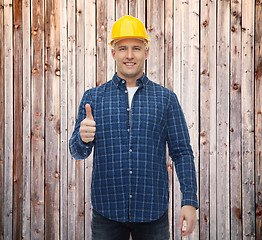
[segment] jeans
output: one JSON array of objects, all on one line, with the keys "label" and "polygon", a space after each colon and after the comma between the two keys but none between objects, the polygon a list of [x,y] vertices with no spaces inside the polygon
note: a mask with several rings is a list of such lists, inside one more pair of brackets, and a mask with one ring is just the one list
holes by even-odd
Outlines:
[{"label": "jeans", "polygon": [[131,235],[133,240],[169,240],[169,230],[168,211],[165,212],[161,218],[157,220],[152,222],[142,223],[130,223],[128,222],[124,223],[111,220],[104,217],[93,209],[91,226],[92,230],[92,240],[129,240]]}]

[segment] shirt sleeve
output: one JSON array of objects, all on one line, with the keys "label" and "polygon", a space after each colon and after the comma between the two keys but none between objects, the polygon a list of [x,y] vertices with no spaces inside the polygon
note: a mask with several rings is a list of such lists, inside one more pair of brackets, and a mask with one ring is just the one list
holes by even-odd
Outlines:
[{"label": "shirt sleeve", "polygon": [[175,93],[172,92],[170,96],[167,115],[167,139],[169,151],[169,154],[173,161],[175,165],[176,172],[180,185],[180,189],[182,193],[182,199],[181,206],[188,205],[194,206],[198,210],[197,190],[196,175],[193,152],[190,143],[190,139],[188,130],[184,115]]},{"label": "shirt sleeve", "polygon": [[91,98],[90,93],[89,91],[86,91],[83,96],[83,97],[79,106],[78,115],[76,121],[74,130],[71,137],[69,141],[69,149],[72,156],[74,159],[79,160],[85,159],[91,154],[93,146],[94,146],[94,141],[87,143],[83,142],[81,138],[80,133],[79,131],[81,122],[85,119],[86,115],[85,104],[90,104],[92,110],[92,102]]}]

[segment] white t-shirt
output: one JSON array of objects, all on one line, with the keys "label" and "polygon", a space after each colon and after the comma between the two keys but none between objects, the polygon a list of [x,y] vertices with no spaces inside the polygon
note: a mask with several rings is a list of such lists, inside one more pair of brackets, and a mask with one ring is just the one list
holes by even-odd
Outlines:
[{"label": "white t-shirt", "polygon": [[138,86],[136,87],[127,87],[128,92],[129,106],[131,109],[131,105],[133,97],[138,88]]}]

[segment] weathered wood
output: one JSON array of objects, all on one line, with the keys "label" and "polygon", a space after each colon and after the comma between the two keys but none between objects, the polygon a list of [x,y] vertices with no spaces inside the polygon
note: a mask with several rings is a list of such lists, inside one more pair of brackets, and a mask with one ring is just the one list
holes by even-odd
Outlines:
[{"label": "weathered wood", "polygon": [[106,60],[107,58],[107,20],[106,22],[107,14],[107,10],[106,5],[103,0],[98,0],[96,4],[97,4],[97,40],[96,38],[97,44],[97,75],[96,80],[97,78],[96,85],[98,86],[107,81],[107,72],[106,74],[107,64]]},{"label": "weathered wood", "polygon": [[[164,28],[164,0],[147,0],[147,28],[149,36],[151,37],[150,50],[149,56],[147,62],[147,74],[149,79],[162,85],[164,85]],[[156,11],[159,14],[155,14]]]},{"label": "weathered wood", "polygon": [[14,30],[13,28],[14,56],[14,76],[13,74],[14,82],[14,121],[15,125],[14,132],[14,147],[13,180],[14,183],[13,190],[13,239],[21,239],[22,225],[21,219],[22,215],[22,178],[23,174],[22,159],[22,144],[23,136],[22,127],[23,123],[22,118],[22,72],[22,25],[22,1],[18,0],[13,2],[14,14],[13,22]]},{"label": "weathered wood", "polygon": [[116,20],[117,20],[125,15],[129,14],[128,13],[128,0],[117,0],[116,2],[115,0],[116,8]]},{"label": "weathered wood", "polygon": [[60,200],[60,239],[68,239],[68,221],[67,190],[67,183],[68,179],[67,175],[68,171],[68,134],[67,127],[68,123],[67,119],[68,115],[68,108],[67,110],[68,102],[68,97],[67,93],[68,89],[68,80],[67,71],[68,65],[67,54],[68,50],[67,45],[67,0],[61,0],[60,3],[59,13],[60,19],[60,112],[60,173],[60,196],[59,194]]},{"label": "weathered wood", "polygon": [[[165,46],[164,50],[166,54],[165,55],[165,67],[164,71],[165,79],[165,85],[167,88],[166,84],[173,81],[173,1],[171,0],[165,0],[165,37],[164,35],[165,41]],[[167,166],[169,178],[169,221],[172,223],[173,215],[173,179],[174,165],[171,158],[167,156]],[[174,224],[169,224],[170,238],[171,240],[173,236],[173,231],[177,231],[177,229],[173,229],[173,225]]]},{"label": "weathered wood", "polygon": [[[76,12],[77,14],[76,20],[77,40],[76,47],[77,45],[76,54],[76,106],[79,106],[84,92],[85,82],[85,76],[84,78],[85,70],[84,59],[85,61],[84,53],[85,49],[84,28],[85,30],[84,16],[85,0],[77,0],[76,6],[77,6]],[[84,167],[84,161],[76,161],[76,173],[75,171],[76,178],[76,239],[84,239],[85,232],[83,230],[85,227],[84,220],[85,208],[85,196],[84,198],[85,191],[83,191],[83,186],[85,186]]]},{"label": "weathered wood", "polygon": [[[75,67],[76,61],[75,55],[76,39],[76,34],[75,25],[76,23],[75,18],[75,14],[76,8],[74,0],[68,0],[68,59],[67,57],[68,63],[68,86],[67,90],[68,98],[68,137],[70,138],[73,132],[76,115],[77,110],[76,101],[76,94],[75,90],[76,86],[76,71]],[[76,206],[75,193],[76,189],[75,170],[76,161],[72,158],[69,152],[68,153],[68,196],[68,207],[67,205],[68,213],[68,239],[74,240],[76,235],[76,219],[75,204]]]},{"label": "weathered wood", "polygon": [[[180,102],[181,98],[180,99],[181,84],[181,31],[181,13],[180,9],[182,4],[178,1],[174,1],[174,18],[173,22],[174,26],[174,31],[173,40],[174,51],[173,62],[173,75],[174,73],[173,81],[169,82],[168,80],[165,84],[166,87],[175,92]],[[175,171],[173,171],[173,184],[172,182],[173,188],[172,198],[173,206],[172,210],[173,212],[173,223],[172,221],[173,235],[174,239],[180,239],[180,232],[176,229],[178,229],[179,214],[181,207],[181,197],[180,190],[179,192],[180,187],[177,176]]]},{"label": "weathered wood", "polygon": [[247,0],[242,0],[242,89],[242,102],[241,100],[242,106],[242,167],[242,211],[243,233],[242,239],[254,239],[255,233],[255,203],[254,174],[255,176],[254,167],[254,4],[252,4]]},{"label": "weathered wood", "polygon": [[[198,172],[199,148],[199,85],[199,0],[193,0],[191,1],[183,1],[182,4],[182,44],[182,59],[181,63],[182,75],[182,107],[185,114],[190,136],[192,148],[194,153],[195,161],[195,165],[197,173],[197,177],[199,176]],[[189,239],[199,239],[199,220],[195,230],[189,237]]]},{"label": "weathered wood", "polygon": [[[85,7],[85,90],[96,86],[96,52],[95,54],[96,48],[96,28],[95,7],[95,2],[91,0],[87,0]],[[91,187],[92,173],[93,157],[92,155],[87,159],[85,161],[85,239],[91,239],[91,222],[92,217],[91,194]]]},{"label": "weathered wood", "polygon": [[217,230],[217,239],[230,239],[230,216],[229,185],[229,52],[230,30],[229,31],[230,23],[230,1],[218,1],[217,10],[217,81],[217,110],[216,114],[217,120],[217,226],[220,226]]},{"label": "weathered wood", "polygon": [[32,89],[32,97],[31,102],[32,110],[31,121],[32,125],[31,160],[31,239],[38,239],[44,237],[44,162],[45,156],[44,152],[45,148],[45,136],[44,121],[45,111],[44,106],[45,102],[44,85],[44,0],[33,0],[31,7],[31,24],[32,36],[31,40],[32,54],[32,64],[31,69],[32,73],[31,77]]},{"label": "weathered wood", "polygon": [[12,213],[13,211],[13,161],[14,157],[13,136],[13,130],[14,132],[13,123],[14,118],[13,109],[13,6],[11,0],[4,1],[4,48],[5,46],[4,55],[4,93],[5,97],[4,102],[5,115],[4,122],[4,151],[5,155],[4,166],[4,215],[4,239],[11,240],[13,235],[12,221],[13,217]]},{"label": "weathered wood", "polygon": [[207,0],[205,1],[201,1],[200,30],[200,89],[200,153],[199,151],[200,157],[199,171],[200,176],[199,183],[199,192],[200,196],[199,200],[200,204],[200,215],[199,219],[200,227],[200,237],[204,239],[216,239],[216,159],[216,138],[215,140],[216,132],[216,69],[215,65],[216,61],[216,18],[212,17],[216,15],[216,1],[211,2]]},{"label": "weathered wood", "polygon": [[256,238],[261,240],[262,236],[262,177],[262,119],[262,0],[256,0],[255,17],[255,168],[256,170],[255,175],[256,197]]},{"label": "weathered wood", "polygon": [[23,201],[22,218],[22,235],[23,239],[30,239],[31,232],[30,231],[31,220],[30,215],[31,215],[30,208],[30,203],[31,199],[30,192],[31,177],[30,173],[31,167],[31,72],[30,43],[31,34],[30,15],[30,0],[24,0],[22,8],[22,17],[23,27],[22,25],[23,33],[23,94],[23,188],[22,197]]},{"label": "weathered wood", "polygon": [[48,239],[59,239],[60,228],[59,227],[59,182],[60,172],[59,157],[60,143],[59,145],[60,137],[60,101],[59,97],[60,91],[60,55],[59,12],[59,1],[51,1],[49,2],[45,2],[45,83],[46,81],[45,94],[46,98],[45,105],[46,109],[45,124],[46,131],[45,144],[46,153],[45,170],[45,237]]},{"label": "weathered wood", "polygon": [[[2,109],[0,112],[0,203],[4,203],[4,130],[4,112],[5,114],[4,107],[4,40],[3,42],[4,36],[4,25],[3,0],[0,0],[0,40],[1,38],[0,45],[0,109]],[[0,240],[3,240],[4,236],[4,204],[1,204],[0,207]]]},{"label": "weathered wood", "polygon": [[[107,41],[109,41],[111,37],[111,30],[113,25],[115,21],[115,0],[107,0],[107,33],[106,38],[107,36]],[[107,76],[106,80],[108,81],[108,80],[112,79],[113,76],[116,70],[115,63],[114,59],[112,58],[111,49],[112,49],[107,43],[107,54],[106,58],[107,68]]]},{"label": "weathered wood", "polygon": [[242,59],[241,38],[241,17],[242,13],[241,6],[241,1],[231,1],[231,48],[230,57],[231,61],[230,66],[230,118],[230,122],[229,126],[230,130],[230,157],[230,198],[231,206],[230,216],[231,220],[230,224],[231,238],[237,240],[242,238],[242,221],[241,212],[242,210],[241,197],[241,134],[242,129],[241,127],[241,80],[242,72],[240,67]]}]

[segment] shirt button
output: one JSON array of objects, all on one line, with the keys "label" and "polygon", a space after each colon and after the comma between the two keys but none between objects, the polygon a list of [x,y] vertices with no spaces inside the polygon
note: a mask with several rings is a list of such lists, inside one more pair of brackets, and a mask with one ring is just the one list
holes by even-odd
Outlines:
[{"label": "shirt button", "polygon": [[128,133],[130,130],[131,129],[127,129]]},{"label": "shirt button", "polygon": [[130,174],[132,174],[133,173],[131,169]]},{"label": "shirt button", "polygon": [[130,108],[127,108],[127,111],[130,111]]},{"label": "shirt button", "polygon": [[123,79],[122,83],[124,84],[125,82]]},{"label": "shirt button", "polygon": [[130,197],[131,200],[132,197],[131,193],[129,197]]},{"label": "shirt button", "polygon": [[127,89],[126,91],[125,89],[125,93],[128,93]]},{"label": "shirt button", "polygon": [[129,152],[132,152],[132,149],[129,149]]}]

